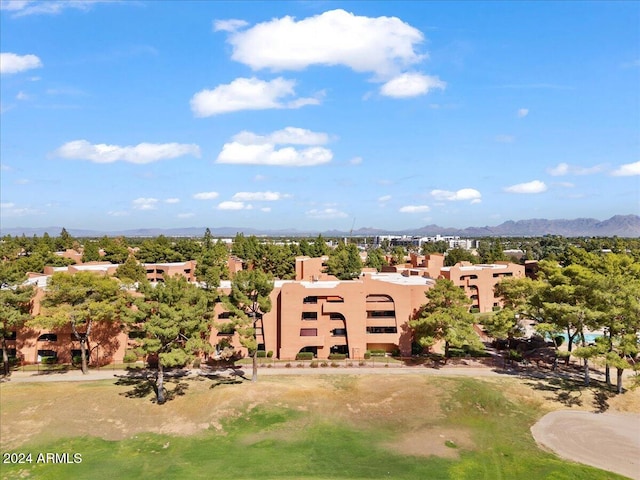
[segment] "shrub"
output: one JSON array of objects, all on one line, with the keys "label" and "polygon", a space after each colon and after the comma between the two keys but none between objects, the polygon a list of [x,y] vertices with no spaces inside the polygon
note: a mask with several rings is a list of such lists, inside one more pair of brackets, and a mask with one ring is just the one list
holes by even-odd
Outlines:
[{"label": "shrub", "polygon": [[561,335],[557,335],[559,336],[554,337],[554,341],[556,346],[559,347],[564,343],[565,339],[565,337]]},{"label": "shrub", "polygon": [[273,356],[273,350],[272,352],[271,350],[267,352],[267,358],[272,358]]},{"label": "shrub", "polygon": [[367,351],[364,354],[364,359],[367,360],[371,358],[371,352]]},{"label": "shrub", "polygon": [[320,367],[327,367],[328,365],[329,364],[325,361],[324,361],[320,363]]},{"label": "shrub", "polygon": [[334,368],[336,368],[340,366],[339,363],[335,362],[331,362],[330,366]]},{"label": "shrub", "polygon": [[256,357],[259,358],[266,358],[267,354],[267,352],[263,350],[258,350],[256,353]]},{"label": "shrub", "polygon": [[386,350],[380,349],[373,349],[369,351],[369,352],[371,356],[375,356],[379,357],[382,356],[386,356]]},{"label": "shrub", "polygon": [[314,356],[315,355],[311,352],[301,352],[296,355],[296,360],[313,360]]},{"label": "shrub", "polygon": [[346,359],[347,355],[346,354],[342,354],[334,353],[332,355],[331,353],[328,357],[329,360],[342,360]]},{"label": "shrub", "polygon": [[349,362],[347,365],[348,367],[352,367],[354,366],[353,362]]},{"label": "shrub", "polygon": [[295,366],[298,368],[304,368],[304,363],[299,363]]},{"label": "shrub", "polygon": [[291,363],[286,363],[285,366],[285,368],[291,368],[292,364],[291,366]]},{"label": "shrub", "polygon": [[509,350],[509,359],[512,360],[519,362],[522,360],[522,356],[518,351],[511,349],[513,350]]},{"label": "shrub", "polygon": [[470,309],[470,313],[479,313],[480,311],[478,307],[473,307]]},{"label": "shrub", "polygon": [[[72,358],[72,365],[80,365],[82,361],[82,359],[81,355],[74,355]],[[48,358],[55,358],[53,357],[45,357]],[[45,363],[44,360],[43,358],[43,363]]]},{"label": "shrub", "polygon": [[360,366],[364,366],[367,364],[363,361],[360,361],[358,365]]},{"label": "shrub", "polygon": [[51,357],[42,357],[41,359],[41,363],[45,365],[57,364],[57,357],[49,356]]},{"label": "shrub", "polygon": [[131,350],[127,350],[123,358],[123,362],[126,363],[133,363],[137,361],[137,357],[136,353]]},{"label": "shrub", "polygon": [[318,362],[314,360],[315,361],[311,361],[309,365],[312,368],[318,368]]}]

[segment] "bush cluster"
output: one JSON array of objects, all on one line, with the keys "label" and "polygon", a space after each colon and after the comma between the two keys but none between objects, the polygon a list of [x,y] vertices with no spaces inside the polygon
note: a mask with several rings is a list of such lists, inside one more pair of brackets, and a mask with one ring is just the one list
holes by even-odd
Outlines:
[{"label": "bush cluster", "polygon": [[301,352],[296,355],[296,360],[313,360],[314,356],[315,355],[311,352]]}]

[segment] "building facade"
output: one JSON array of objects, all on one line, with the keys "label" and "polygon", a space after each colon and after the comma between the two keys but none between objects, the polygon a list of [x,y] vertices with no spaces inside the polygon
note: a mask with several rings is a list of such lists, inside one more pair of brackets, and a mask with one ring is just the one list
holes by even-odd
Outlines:
[{"label": "building facade", "polygon": [[[409,322],[425,302],[425,294],[439,278],[447,278],[463,289],[473,301],[473,311],[488,312],[500,307],[500,300],[494,296],[494,286],[504,278],[524,277],[524,267],[516,264],[473,265],[464,263],[451,267],[443,267],[443,255],[411,256],[411,263],[394,267],[386,272],[364,271],[358,279],[342,281],[323,273],[323,262],[327,259],[303,257],[296,259],[296,280],[276,280],[271,295],[272,309],[259,320],[256,335],[260,350],[271,351],[276,358],[293,360],[299,352],[313,352],[318,359],[325,359],[332,353],[341,353],[355,359],[362,358],[366,351],[377,350],[410,356],[412,339]],[[9,350],[25,363],[37,363],[46,357],[53,357],[62,363],[68,363],[79,354],[79,347],[70,329],[38,329],[20,328],[8,340]],[[91,364],[121,363],[127,349],[136,344],[135,332],[128,332],[118,324],[95,325],[91,340]],[[47,280],[53,272],[66,271],[72,274],[79,271],[93,271],[97,274],[112,275],[118,265],[98,263],[48,269],[46,274],[31,276],[28,281],[38,287],[32,314],[38,315]],[[144,264],[149,281],[160,282],[172,275],[179,275],[195,282],[195,261],[169,264]],[[210,339],[212,346],[229,343],[246,355],[236,334],[229,330],[212,328]],[[218,324],[224,324],[229,315],[219,303],[215,311]],[[230,290],[230,281],[223,281],[220,287],[224,294]]]}]

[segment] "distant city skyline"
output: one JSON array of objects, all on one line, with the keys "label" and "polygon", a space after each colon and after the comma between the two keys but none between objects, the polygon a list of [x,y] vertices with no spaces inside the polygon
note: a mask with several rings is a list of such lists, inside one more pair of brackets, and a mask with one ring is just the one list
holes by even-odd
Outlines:
[{"label": "distant city skyline", "polygon": [[640,213],[640,2],[212,2],[10,1],[0,0],[0,211],[2,228],[63,225],[69,228],[107,231],[147,228],[184,228],[194,226],[234,226],[259,229],[342,230],[365,228],[404,230],[431,224],[457,228],[499,224],[507,220],[597,218]]}]

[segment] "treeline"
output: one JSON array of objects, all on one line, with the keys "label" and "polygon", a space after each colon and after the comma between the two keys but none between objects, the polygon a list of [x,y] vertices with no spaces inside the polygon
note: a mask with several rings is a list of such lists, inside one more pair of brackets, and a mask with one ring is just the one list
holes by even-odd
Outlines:
[{"label": "treeline", "polygon": [[[406,256],[413,252],[425,255],[433,253],[446,253],[445,264],[450,266],[462,261],[474,263],[494,263],[500,261],[523,262],[527,260],[554,260],[562,264],[570,262],[571,248],[578,248],[591,252],[624,253],[640,261],[640,238],[567,238],[559,236],[550,236],[526,238],[480,238],[477,249],[449,248],[446,241],[426,242],[419,248],[393,246],[387,241],[376,247],[370,238],[361,237],[344,239],[317,237],[313,238],[271,239],[248,236],[238,233],[229,246],[213,238],[208,228],[202,238],[172,238],[161,235],[151,238],[104,237],[100,238],[74,238],[63,228],[58,236],[52,237],[46,233],[42,236],[21,237],[4,236],[0,241],[0,283],[4,285],[14,283],[23,278],[27,272],[42,272],[45,266],[63,266],[75,263],[73,259],[63,257],[55,253],[71,249],[81,254],[81,262],[105,261],[115,264],[124,264],[131,255],[140,263],[166,263],[193,260],[209,265],[221,263],[221,258],[231,254],[242,260],[245,269],[260,269],[276,278],[291,279],[295,274],[295,258],[302,255],[312,257],[330,255],[326,270],[342,279],[355,278],[363,266],[381,270],[383,266],[404,263]],[[367,250],[366,262],[362,263],[359,253],[363,249]],[[220,266],[220,278],[227,279],[229,274]],[[523,252],[515,256],[509,253],[514,250]],[[328,241],[336,247],[329,248]]]}]

